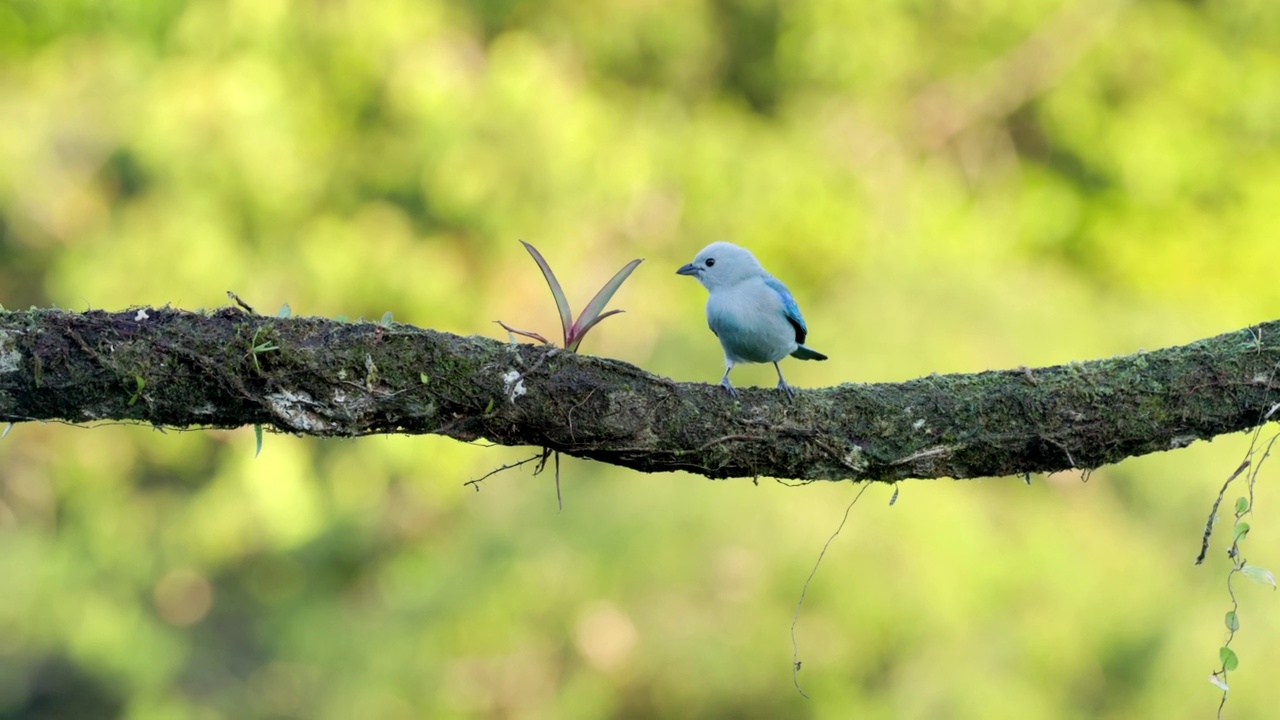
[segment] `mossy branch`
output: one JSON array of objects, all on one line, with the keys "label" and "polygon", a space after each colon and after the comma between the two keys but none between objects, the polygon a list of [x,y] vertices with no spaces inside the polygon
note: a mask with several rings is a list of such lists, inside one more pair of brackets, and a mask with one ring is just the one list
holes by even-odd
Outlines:
[{"label": "mossy branch", "polygon": [[710,477],[761,476],[807,480],[973,477],[1086,469],[1256,426],[1280,398],[1280,320],[1177,347],[1055,367],[930,376],[902,383],[854,384],[800,392],[792,403],[774,389],[742,388],[737,404],[715,385],[673,382],[622,362],[474,336],[465,337],[399,324],[349,323],[326,319],[266,317],[231,308],[206,313],[147,308],[122,312],[0,311],[0,422],[132,420],[167,427],[233,427],[261,424],[289,433],[343,437],[385,433],[438,434],[466,441],[483,438],[499,444],[538,446],[647,472],[684,470]]}]

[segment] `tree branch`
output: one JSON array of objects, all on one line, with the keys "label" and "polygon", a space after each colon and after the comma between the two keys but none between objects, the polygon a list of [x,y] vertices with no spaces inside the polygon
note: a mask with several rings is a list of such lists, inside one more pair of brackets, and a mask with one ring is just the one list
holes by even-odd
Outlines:
[{"label": "tree branch", "polygon": [[356,436],[381,433],[438,434],[466,441],[482,438],[504,445],[532,445],[647,472],[684,470],[713,478],[762,475],[805,480],[977,477],[1090,468],[1256,426],[1280,399],[1280,320],[1185,345],[1104,360],[964,375],[934,375],[902,383],[854,384],[799,392],[792,403],[774,389],[741,388],[737,404],[716,385],[673,382],[619,361],[393,324],[349,323],[319,318],[272,318],[226,308],[208,314],[151,308],[121,312],[0,311],[0,422],[130,420],[168,427],[228,428],[260,423],[285,432],[322,436]]}]

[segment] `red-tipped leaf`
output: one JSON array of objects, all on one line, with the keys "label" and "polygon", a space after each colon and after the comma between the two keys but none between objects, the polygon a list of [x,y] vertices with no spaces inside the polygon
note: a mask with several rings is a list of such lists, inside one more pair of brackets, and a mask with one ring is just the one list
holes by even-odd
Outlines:
[{"label": "red-tipped leaf", "polygon": [[614,309],[601,314],[594,319],[582,328],[574,328],[574,335],[567,349],[572,352],[576,352],[578,347],[590,329],[607,317],[624,312],[622,309]]},{"label": "red-tipped leaf", "polygon": [[573,320],[568,302],[562,288],[549,265],[537,249],[526,241],[520,241],[533,258],[543,273],[555,300],[560,315],[566,348],[568,346]]},{"label": "red-tipped leaf", "polygon": [[501,326],[510,333],[526,337],[537,340],[545,344],[551,344],[546,338],[535,332],[516,329],[509,326],[502,321],[498,320],[493,321]]},{"label": "red-tipped leaf", "polygon": [[600,315],[605,307],[622,284],[644,259],[636,259],[626,265],[602,287],[587,305],[572,326],[569,333],[571,340],[566,341],[566,349],[574,351],[588,330],[606,315]]}]

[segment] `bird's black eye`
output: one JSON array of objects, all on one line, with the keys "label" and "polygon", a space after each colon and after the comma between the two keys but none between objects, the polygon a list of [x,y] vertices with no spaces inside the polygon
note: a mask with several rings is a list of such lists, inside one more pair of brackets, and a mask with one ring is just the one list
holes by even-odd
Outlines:
[{"label": "bird's black eye", "polygon": [[708,267],[712,267],[715,263],[715,259],[713,258],[707,258],[705,261],[705,265]]}]

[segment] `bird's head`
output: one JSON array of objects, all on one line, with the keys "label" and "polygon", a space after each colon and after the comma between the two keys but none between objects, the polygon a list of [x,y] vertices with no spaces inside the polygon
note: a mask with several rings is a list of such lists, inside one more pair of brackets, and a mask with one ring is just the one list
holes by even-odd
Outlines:
[{"label": "bird's head", "polygon": [[753,255],[747,250],[727,242],[715,242],[702,249],[691,262],[679,268],[677,274],[693,276],[710,291],[719,288],[730,287],[744,280],[763,275],[764,271]]}]

